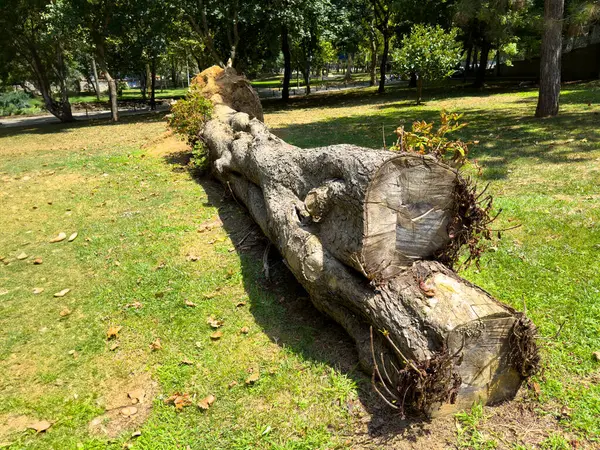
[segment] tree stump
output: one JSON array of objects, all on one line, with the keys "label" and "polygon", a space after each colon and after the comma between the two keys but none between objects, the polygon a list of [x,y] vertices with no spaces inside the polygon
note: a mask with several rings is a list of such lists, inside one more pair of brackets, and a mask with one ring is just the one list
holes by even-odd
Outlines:
[{"label": "tree stump", "polygon": [[462,278],[433,257],[450,242],[448,228],[457,210],[455,192],[462,180],[457,171],[428,156],[368,149],[344,144],[312,149],[301,149],[288,144],[269,132],[264,123],[260,101],[248,82],[231,68],[211,67],[197,76],[195,83],[215,106],[213,118],[206,124],[200,137],[208,149],[212,173],[243,203],[269,240],[276,246],[290,270],[307,291],[315,306],[343,326],[356,342],[362,367],[373,375],[374,387],[393,408],[430,415],[448,412],[467,407],[476,401],[493,404],[513,397],[523,381],[537,367],[538,355],[534,340],[535,328],[526,317]]}]

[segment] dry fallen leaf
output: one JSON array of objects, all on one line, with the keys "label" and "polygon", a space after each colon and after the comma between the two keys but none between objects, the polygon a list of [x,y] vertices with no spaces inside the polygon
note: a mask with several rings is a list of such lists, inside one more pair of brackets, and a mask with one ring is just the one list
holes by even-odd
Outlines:
[{"label": "dry fallen leaf", "polygon": [[61,317],[65,317],[71,314],[71,311],[66,307],[62,309],[59,314]]},{"label": "dry fallen leaf", "polygon": [[132,433],[131,438],[135,438],[141,436],[142,434],[142,432],[140,431],[136,431]]},{"label": "dry fallen leaf", "polygon": [[185,305],[189,307],[196,307],[197,305],[191,301],[189,300],[185,300]]},{"label": "dry fallen leaf", "polygon": [[597,351],[593,353],[593,355],[596,361],[600,361],[600,351]]},{"label": "dry fallen leaf", "polygon": [[143,307],[143,304],[138,301],[136,301],[130,304],[126,304],[125,307],[126,308],[130,308],[139,309]]},{"label": "dry fallen leaf", "polygon": [[28,428],[32,429],[39,433],[43,432],[49,429],[52,425],[52,423],[48,421],[42,420],[43,421],[35,422],[33,423],[28,426]]},{"label": "dry fallen leaf", "polygon": [[213,293],[203,294],[204,298],[209,299],[215,298],[214,297],[218,294],[215,292],[211,292]]},{"label": "dry fallen leaf", "polygon": [[44,290],[44,288],[37,288],[37,287],[33,289],[33,294],[37,295],[38,294],[42,293]]},{"label": "dry fallen leaf", "polygon": [[533,382],[531,386],[533,390],[537,397],[538,396],[539,396],[541,392],[541,389],[539,383],[535,382]]},{"label": "dry fallen leaf", "polygon": [[116,342],[115,342],[109,347],[110,351],[112,351],[116,350],[119,346],[120,345]]},{"label": "dry fallen leaf", "polygon": [[192,365],[195,363],[191,360],[186,358],[181,360],[180,364],[185,365]]},{"label": "dry fallen leaf", "polygon": [[25,253],[23,252],[16,256],[18,257],[15,257],[19,260],[23,260],[27,258],[29,256]]},{"label": "dry fallen leaf", "polygon": [[237,381],[233,381],[228,384],[228,388],[230,389],[237,385],[238,384]]},{"label": "dry fallen leaf", "polygon": [[241,333],[244,334],[248,334],[249,332],[249,328],[247,327],[242,327],[240,330]]},{"label": "dry fallen leaf", "polygon": [[122,326],[111,326],[107,331],[107,339],[109,339],[118,338],[118,334],[122,328]]},{"label": "dry fallen leaf", "polygon": [[200,259],[199,257],[194,255],[190,255],[189,257],[188,255],[188,260],[194,262],[198,261]]},{"label": "dry fallen leaf", "polygon": [[144,390],[142,389],[135,389],[135,390],[128,392],[127,396],[131,399],[133,404],[143,402],[144,399],[146,394]]},{"label": "dry fallen leaf", "polygon": [[125,416],[128,417],[135,415],[138,411],[138,409],[137,408],[133,406],[129,406],[122,409],[121,409],[120,413]]},{"label": "dry fallen leaf", "polygon": [[71,234],[68,239],[68,242],[72,242],[73,241],[77,238],[78,234],[79,233],[75,232]]},{"label": "dry fallen leaf", "polygon": [[163,401],[167,404],[173,404],[177,410],[182,410],[183,408],[192,404],[189,393],[181,393],[177,392]]},{"label": "dry fallen leaf", "polygon": [[212,405],[216,399],[214,395],[211,394],[206,397],[198,402],[197,405],[200,409],[204,410],[208,410]]},{"label": "dry fallen leaf", "polygon": [[223,333],[220,331],[216,331],[210,335],[210,338],[213,340],[218,340],[222,337]]},{"label": "dry fallen leaf", "polygon": [[257,371],[253,373],[245,380],[245,383],[248,385],[254,384],[259,379],[260,375],[258,371]]},{"label": "dry fallen leaf", "polygon": [[64,232],[60,232],[56,237],[52,238],[49,242],[51,243],[55,243],[63,241],[67,237],[65,233]]},{"label": "dry fallen leaf", "polygon": [[70,289],[66,288],[54,294],[54,297],[63,297],[68,293],[70,292]]},{"label": "dry fallen leaf", "polygon": [[246,302],[244,301],[239,301],[236,305],[236,307],[241,307],[246,305]]},{"label": "dry fallen leaf", "polygon": [[34,265],[41,265],[43,262],[42,258],[36,258],[33,262]]},{"label": "dry fallen leaf", "polygon": [[156,340],[151,343],[150,346],[151,350],[154,351],[162,349],[162,344],[161,346],[160,338],[156,338]]},{"label": "dry fallen leaf", "polygon": [[224,323],[223,320],[218,320],[213,317],[215,316],[211,316],[207,318],[207,325],[208,323],[211,327],[216,329],[221,327],[223,324]]}]

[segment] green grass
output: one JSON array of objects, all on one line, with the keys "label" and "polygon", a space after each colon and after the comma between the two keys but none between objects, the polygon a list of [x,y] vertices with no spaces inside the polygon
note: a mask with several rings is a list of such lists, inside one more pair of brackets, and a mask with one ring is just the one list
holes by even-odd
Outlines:
[{"label": "green grass", "polygon": [[[109,102],[109,98],[108,93],[101,95],[99,101],[94,94],[86,94],[70,96],[69,101],[70,99],[71,104],[76,105],[82,103],[105,103]],[[155,95],[157,99],[175,99],[184,97],[187,92],[187,87],[183,88],[163,89],[162,91],[158,86]],[[142,95],[139,89],[128,89],[123,91],[122,95],[118,96],[120,101],[137,100],[142,100]],[[146,99],[149,100],[149,94]]]},{"label": "green grass", "polygon": [[[168,156],[184,148],[165,133],[161,116],[127,118],[116,126],[104,121],[23,129],[0,129],[0,207],[3,212],[0,275],[0,440],[13,449],[84,448],[121,448],[129,442],[142,449],[184,448],[205,449],[274,448],[278,449],[357,448],[366,430],[362,419],[377,414],[367,377],[358,370],[352,344],[344,334],[309,306],[280,268],[280,278],[268,284],[261,272],[261,241],[249,237],[237,251],[232,251],[252,225],[222,188],[206,180],[195,181]],[[394,127],[420,119],[435,120],[442,108],[464,112],[468,125],[461,137],[480,141],[474,153],[483,169],[480,183],[488,183],[502,212],[496,227],[522,226],[507,233],[483,259],[481,270],[470,269],[463,275],[521,311],[523,306],[540,329],[544,370],[534,381],[539,384],[539,398],[530,390],[524,396],[540,415],[560,417],[560,427],[546,429],[543,440],[511,442],[518,448],[562,448],[572,437],[597,446],[600,438],[600,365],[591,355],[600,349],[600,134],[600,88],[593,83],[568,86],[564,91],[561,115],[555,119],[533,120],[536,92],[500,88],[477,93],[459,85],[428,89],[425,106],[413,106],[413,92],[397,88],[380,97],[371,89],[295,100],[287,107],[266,103],[266,121],[278,135],[299,146],[316,146],[347,142],[373,147],[381,146],[383,125],[388,145],[392,143]],[[91,433],[88,424],[108,407],[122,402],[133,387],[142,387],[152,399],[147,418],[144,408],[113,438]],[[478,432],[492,408],[457,417],[464,433],[457,429],[450,445],[467,448],[501,441]],[[191,405],[180,412],[162,400],[176,392],[188,392],[198,400],[212,393],[217,399],[208,412]],[[211,315],[224,321],[222,339],[212,342],[206,319]],[[55,422],[48,432],[37,435],[22,425],[36,419]],[[80,233],[74,242],[48,243],[60,231]],[[111,350],[106,330],[119,325],[118,349]],[[257,384],[246,386],[249,369],[261,373]],[[225,225],[199,232],[219,217]],[[163,349],[152,351],[149,344],[159,337]],[[64,298],[52,296],[65,287],[72,290]],[[385,422],[400,420],[382,409]],[[360,399],[367,411],[350,408]],[[37,257],[44,258],[41,266],[31,263]],[[64,318],[60,314],[66,307],[72,312]],[[46,289],[34,296],[33,287]],[[15,259],[23,251],[28,259]],[[198,306],[184,306],[187,299]]]},{"label": "green grass", "polygon": [[[256,88],[265,88],[278,89],[282,87],[283,79],[283,75],[272,77],[253,80],[250,83]],[[312,87],[328,85],[333,86],[344,85],[344,73],[336,74],[338,73],[332,73],[329,79],[311,78],[311,85]],[[305,85],[302,75],[297,79],[294,73],[294,75],[290,81],[290,89],[300,88],[304,89]],[[351,83],[362,82],[368,81],[370,77],[369,74],[363,73],[353,73]]]}]

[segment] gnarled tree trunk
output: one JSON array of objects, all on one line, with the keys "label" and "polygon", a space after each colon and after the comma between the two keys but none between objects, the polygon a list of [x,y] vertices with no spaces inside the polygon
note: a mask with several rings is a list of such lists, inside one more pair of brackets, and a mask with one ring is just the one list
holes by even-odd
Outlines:
[{"label": "gnarled tree trunk", "polygon": [[533,338],[535,328],[524,316],[460,277],[432,257],[449,243],[448,227],[456,210],[454,193],[462,181],[457,171],[429,157],[342,145],[311,149],[302,149],[289,145],[269,132],[262,120],[262,110],[257,96],[247,81],[232,70],[214,67],[201,73],[195,81],[215,105],[214,117],[206,124],[201,136],[207,146],[214,175],[231,189],[284,258],[288,267],[308,292],[315,306],[341,324],[356,341],[362,367],[374,374],[375,386],[394,408],[411,408],[429,414],[467,407],[477,400],[493,403],[512,397],[537,363],[537,352]]}]

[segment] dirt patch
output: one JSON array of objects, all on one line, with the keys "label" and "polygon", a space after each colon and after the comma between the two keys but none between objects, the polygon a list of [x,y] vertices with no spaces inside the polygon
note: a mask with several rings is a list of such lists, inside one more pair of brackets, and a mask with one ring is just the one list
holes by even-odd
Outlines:
[{"label": "dirt patch", "polygon": [[149,416],[152,406],[152,402],[158,391],[158,385],[147,372],[135,373],[125,379],[110,379],[101,386],[102,395],[98,401],[105,409],[105,413],[93,419],[89,424],[90,434],[106,436],[114,439],[126,430],[131,431],[141,426]]},{"label": "dirt patch", "polygon": [[146,150],[149,156],[158,157],[164,157],[171,154],[188,153],[191,151],[188,145],[183,140],[179,139],[170,131],[166,131],[142,146],[142,149]]},{"label": "dirt patch", "polygon": [[25,415],[3,414],[5,415],[0,415],[0,448],[6,439],[11,435],[15,433],[22,432],[26,430],[30,424],[36,422],[36,420],[32,418]]},{"label": "dirt patch", "polygon": [[[453,416],[440,417],[429,421],[403,420],[394,416],[394,412],[387,408],[356,404],[348,406],[355,419],[354,434],[348,437],[347,442],[356,450],[378,449],[382,448],[398,450],[439,450],[453,448],[472,448],[458,445],[460,433],[463,433],[464,440],[469,442],[469,428]],[[540,405],[523,399],[522,394],[520,398],[495,407],[484,407],[483,417],[476,427],[480,442],[493,441],[497,450],[512,450],[517,444],[529,448],[536,448],[551,435],[558,434],[573,442],[575,438],[567,433],[559,425],[557,416],[550,414],[541,414],[535,411],[540,409]],[[579,448],[587,448],[583,442],[578,442]]]}]

